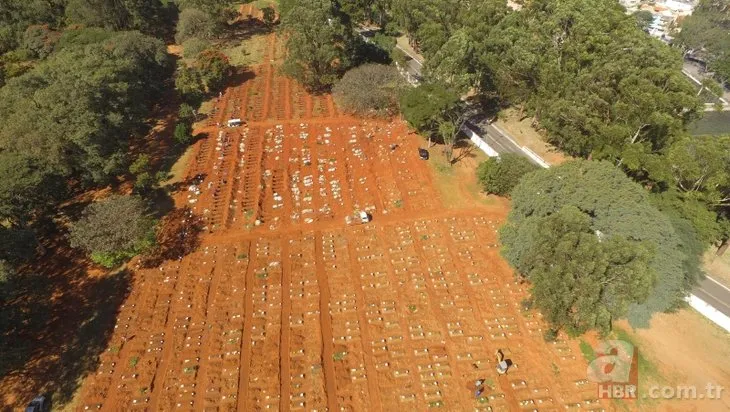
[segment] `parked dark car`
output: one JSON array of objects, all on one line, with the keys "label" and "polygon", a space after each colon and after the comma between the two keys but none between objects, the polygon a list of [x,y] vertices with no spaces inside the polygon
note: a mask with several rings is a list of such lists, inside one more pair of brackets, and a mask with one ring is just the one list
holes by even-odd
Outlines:
[{"label": "parked dark car", "polygon": [[424,160],[428,160],[429,158],[429,154],[428,150],[421,148],[419,148],[418,151],[420,159]]},{"label": "parked dark car", "polygon": [[41,395],[33,399],[28,405],[25,410],[25,412],[45,412],[49,410],[49,404],[45,396]]}]

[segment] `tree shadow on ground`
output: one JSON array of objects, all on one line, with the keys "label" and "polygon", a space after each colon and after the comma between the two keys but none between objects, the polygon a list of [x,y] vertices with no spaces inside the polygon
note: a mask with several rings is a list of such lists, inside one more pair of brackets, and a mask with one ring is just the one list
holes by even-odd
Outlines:
[{"label": "tree shadow on ground", "polygon": [[132,278],[126,269],[107,274],[91,269],[85,256],[68,245],[63,232],[57,231],[40,240],[46,252],[41,261],[21,267],[19,272],[4,289],[12,291],[1,304],[0,371],[0,410],[12,406],[22,406],[41,393],[52,394],[56,406],[68,403],[73,397],[83,378],[98,367],[100,353],[104,351],[112,334],[116,317],[120,306],[127,296]]},{"label": "tree shadow on ground", "polygon": [[143,256],[140,261],[140,266],[147,268],[157,267],[166,260],[178,260],[198,249],[200,245],[200,235],[204,225],[201,219],[196,215],[189,208],[185,207],[172,210],[161,220],[156,233],[157,244],[154,248]]},{"label": "tree shadow on ground", "polygon": [[472,144],[468,138],[464,137],[456,141],[454,145],[454,150],[459,149],[459,154],[452,159],[451,164],[455,164],[464,159],[469,158],[474,158],[478,157],[474,153],[476,146]]},{"label": "tree shadow on ground", "polygon": [[229,25],[225,39],[226,40],[244,41],[256,35],[264,35],[272,33],[274,30],[274,25],[268,25],[261,20],[250,16],[240,19]]},{"label": "tree shadow on ground", "polygon": [[151,207],[153,216],[158,219],[162,218],[170,212],[175,209],[175,202],[165,188],[156,188],[147,192],[146,192],[144,197]]}]

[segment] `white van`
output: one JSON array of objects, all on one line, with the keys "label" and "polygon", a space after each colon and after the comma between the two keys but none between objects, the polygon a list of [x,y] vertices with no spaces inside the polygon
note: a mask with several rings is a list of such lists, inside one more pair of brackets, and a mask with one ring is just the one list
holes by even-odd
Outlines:
[{"label": "white van", "polygon": [[241,126],[242,122],[242,119],[238,118],[234,119],[231,119],[227,121],[227,126],[230,127],[236,127]]}]

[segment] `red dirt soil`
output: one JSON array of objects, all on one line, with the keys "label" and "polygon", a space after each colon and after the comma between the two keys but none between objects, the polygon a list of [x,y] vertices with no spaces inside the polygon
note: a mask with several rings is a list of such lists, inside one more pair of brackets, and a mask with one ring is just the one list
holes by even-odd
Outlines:
[{"label": "red dirt soil", "polygon": [[[256,68],[254,78],[223,93],[203,132],[207,137],[197,142],[187,175],[190,182],[200,177],[197,187],[177,195],[178,206],[188,206],[204,219],[205,231],[200,249],[178,261],[166,261],[159,268],[137,270],[98,370],[82,386],[78,410],[304,410],[422,410],[440,407],[445,410],[602,409],[608,406],[596,399],[596,385],[586,383],[586,365],[575,341],[543,342],[544,323],[537,312],[523,312],[519,304],[528,294],[499,254],[495,232],[507,213],[503,206],[482,206],[455,211],[442,208],[425,162],[418,159],[417,147],[423,142],[401,122],[363,121],[339,113],[329,95],[311,96],[290,79],[278,76],[272,63]],[[495,372],[495,353],[499,348],[515,364],[506,376]],[[347,226],[344,217],[364,209],[374,216],[370,224]],[[473,381],[486,378],[488,387],[478,400],[474,395]],[[218,127],[235,116],[248,120],[245,126],[234,128]],[[271,35],[267,63],[277,47]]]}]

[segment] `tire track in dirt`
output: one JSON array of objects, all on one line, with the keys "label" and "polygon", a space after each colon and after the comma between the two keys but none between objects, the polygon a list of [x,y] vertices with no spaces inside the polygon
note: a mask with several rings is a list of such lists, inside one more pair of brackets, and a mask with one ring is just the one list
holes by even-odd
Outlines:
[{"label": "tire track in dirt", "polygon": [[[166,390],[164,386],[167,376],[168,369],[174,354],[175,332],[175,327],[174,316],[177,312],[178,300],[174,298],[181,289],[180,288],[183,284],[182,277],[191,270],[193,260],[186,259],[185,264],[180,266],[177,272],[177,280],[172,290],[171,302],[168,309],[166,326],[164,332],[164,336],[167,337],[163,346],[156,372],[152,382],[152,389],[149,402],[150,410],[157,410],[164,409],[159,406],[160,399],[164,394]],[[110,401],[106,404],[115,405],[119,403],[117,403]]]},{"label": "tire track in dirt", "polygon": [[247,267],[245,279],[244,320],[244,327],[241,339],[239,384],[237,402],[237,410],[240,412],[246,412],[251,409],[247,409],[248,389],[251,361],[251,343],[253,312],[253,296],[254,274],[254,259],[256,255],[256,248],[255,241],[250,242],[248,254],[249,262]]},{"label": "tire track in dirt", "polygon": [[[193,401],[195,406],[199,409],[203,408],[205,401],[205,395],[207,392],[207,375],[210,364],[208,361],[212,346],[211,342],[213,330],[218,330],[211,324],[215,321],[213,316],[215,311],[211,312],[214,309],[215,299],[220,282],[221,272],[226,269],[221,265],[215,265],[212,272],[212,276],[206,300],[205,313],[205,319],[208,327],[203,330],[201,341],[200,360],[196,378],[198,387]],[[215,256],[215,260],[223,260],[222,257]]]},{"label": "tire track in dirt", "polygon": [[285,80],[284,95],[288,97],[284,101],[284,105],[285,119],[282,119],[282,121],[289,119],[292,119],[291,98],[290,98],[292,91],[292,79],[286,76]]},{"label": "tire track in dirt", "polygon": [[[360,327],[360,333],[363,349],[363,355],[367,377],[367,381],[370,405],[374,411],[382,411],[383,409],[380,397],[380,392],[378,384],[378,373],[373,360],[372,346],[371,342],[373,341],[368,330],[369,323],[365,313],[368,303],[359,276],[352,276],[353,280],[353,288],[355,292],[356,300],[356,306],[360,309],[357,311]],[[355,274],[360,266],[355,248],[356,240],[352,235],[352,231],[346,231],[347,237],[348,256],[350,261],[350,267]]]},{"label": "tire track in dirt", "polygon": [[290,241],[286,238],[282,238],[281,255],[282,259],[281,300],[282,309],[281,316],[280,351],[279,361],[280,367],[280,398],[279,411],[290,411],[290,382],[291,378],[290,371],[290,337],[291,329],[290,325],[291,315],[291,297],[290,293],[291,281],[291,270]]},{"label": "tire track in dirt", "polygon": [[[378,181],[374,163],[372,159],[368,157],[365,162],[367,166],[364,171],[368,174],[365,177],[369,180],[375,185],[377,189],[377,183]],[[381,212],[386,209],[384,200],[380,190],[376,190],[375,191],[375,206],[377,211]],[[364,137],[359,140],[362,142],[365,153],[373,154],[375,153],[373,148],[374,144],[369,138]]]},{"label": "tire track in dirt", "polygon": [[[447,252],[450,257],[450,262],[453,263],[459,280],[463,284],[467,295],[468,307],[475,311],[478,316],[474,316],[474,319],[485,319],[487,318],[481,309],[480,301],[476,298],[480,295],[470,287],[470,280],[465,269],[461,266],[462,256],[458,255],[463,252],[460,248],[460,244],[458,240],[450,230],[446,228],[443,221],[433,226],[440,229],[440,233],[447,233],[451,237],[449,247],[447,247]],[[507,395],[506,398],[512,411],[520,409],[510,385],[503,385],[507,379],[500,379],[500,389]],[[465,368],[455,361],[453,368],[458,371],[459,376],[465,376],[472,375],[475,380],[484,378],[479,374],[486,373],[479,371],[478,373],[473,369]],[[475,330],[482,334],[481,336],[489,336],[489,331],[483,322],[474,322]],[[459,392],[461,395],[461,400],[462,404],[468,404],[470,400],[467,392]],[[469,230],[467,224],[463,224],[464,229]],[[457,233],[456,235],[460,235],[463,233]]]},{"label": "tire track in dirt", "polygon": [[[126,368],[124,361],[129,358],[130,352],[134,352],[140,341],[144,339],[141,335],[134,340],[129,339],[128,332],[123,332],[122,342],[117,355],[117,360],[119,367],[115,368],[111,378],[111,382],[121,382],[123,374],[130,372]],[[137,286],[137,290],[141,289],[142,291],[139,295],[135,296],[130,295],[125,302],[123,306],[135,306],[140,302],[146,301],[154,295],[156,291],[151,288],[140,288],[146,281],[150,281],[152,276],[146,274],[137,273],[133,283],[133,287]],[[109,387],[106,392],[106,396],[104,400],[104,406],[101,410],[110,410],[107,405],[114,405],[119,403],[120,387]],[[125,329],[140,330],[139,317],[135,316],[126,320],[130,323],[123,323],[121,310],[115,328],[121,326]]]},{"label": "tire track in dirt", "polygon": [[313,117],[313,96],[310,94],[305,92],[305,109],[304,118],[307,119],[307,122],[310,122]]},{"label": "tire track in dirt", "polygon": [[327,94],[329,95],[326,95],[326,100],[328,113],[327,118],[334,118],[338,117],[338,114],[336,109],[335,106],[334,100],[331,94]]},{"label": "tire track in dirt", "polygon": [[334,411],[338,410],[337,397],[335,378],[332,322],[330,311],[330,291],[327,277],[325,274],[323,258],[323,238],[321,230],[315,233],[315,266],[320,292],[320,317],[322,336],[322,353],[325,377],[327,399],[328,411]]},{"label": "tire track in dirt", "polygon": [[265,75],[264,98],[261,112],[265,120],[269,112],[269,107],[271,103],[271,92],[274,68],[271,62],[275,53],[276,43],[276,36],[270,36],[268,49],[264,56],[265,62]]}]

